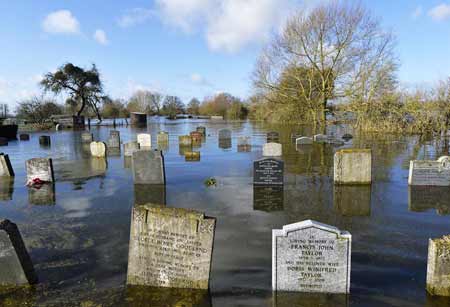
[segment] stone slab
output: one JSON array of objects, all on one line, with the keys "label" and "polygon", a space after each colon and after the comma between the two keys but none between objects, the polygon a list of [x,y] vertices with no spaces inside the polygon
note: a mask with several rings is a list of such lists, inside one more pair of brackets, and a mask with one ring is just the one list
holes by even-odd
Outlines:
[{"label": "stone slab", "polygon": [[132,161],[131,165],[132,169],[134,184],[165,184],[165,175],[164,158],[162,152],[157,150],[140,150],[134,152],[132,156]]},{"label": "stone slab", "polygon": [[174,288],[209,289],[209,283],[215,226],[216,220],[201,213],[187,209],[146,206],[133,206],[132,215],[128,263],[127,284]]},{"label": "stone slab", "polygon": [[263,145],[263,156],[273,156],[277,157],[278,156],[282,156],[282,146],[281,144],[272,142],[273,143],[267,143]]},{"label": "stone slab", "polygon": [[82,143],[90,143],[94,140],[93,135],[93,134],[88,132],[84,132],[82,133],[81,134],[81,139]]},{"label": "stone slab", "polygon": [[109,140],[108,138],[107,146],[111,148],[120,148],[121,141],[120,140],[120,132],[116,130],[111,130],[110,133]]},{"label": "stone slab", "polygon": [[408,184],[412,186],[450,186],[450,164],[445,161],[429,161],[414,160],[410,162],[410,167],[409,171]]},{"label": "stone slab", "polygon": [[184,157],[185,155],[185,161],[200,161],[201,155],[199,151],[188,151],[190,152],[185,152]]},{"label": "stone slab", "polygon": [[53,168],[52,159],[48,158],[32,158],[34,159],[27,160],[26,163],[27,178],[27,182],[31,182],[35,179],[39,178],[41,181],[48,182],[54,182],[54,175]]},{"label": "stone slab", "polygon": [[106,157],[106,153],[107,147],[106,149],[106,144],[102,142],[91,142],[90,145],[91,156],[98,158],[102,158]]},{"label": "stone slab", "polygon": [[179,136],[179,145],[182,146],[191,146],[192,144],[192,137],[191,139],[190,135],[182,135],[184,136]]},{"label": "stone slab", "polygon": [[9,157],[7,154],[0,153],[0,177],[14,177],[14,171],[11,164]]},{"label": "stone slab", "polygon": [[30,284],[35,284],[38,280],[30,257],[27,251],[17,225],[7,220],[2,220],[0,223],[0,286],[16,286]]},{"label": "stone slab", "polygon": [[335,184],[371,184],[372,162],[371,149],[343,149],[336,152],[334,156],[334,180]]},{"label": "stone slab", "polygon": [[269,186],[273,185],[278,186],[283,185],[284,181],[284,162],[280,160],[272,158],[266,158],[264,159],[257,160],[254,162],[253,177],[253,181],[254,185],[260,185]]},{"label": "stone slab", "polygon": [[158,144],[163,143],[168,143],[169,141],[169,135],[168,133],[164,131],[160,131],[157,136],[157,142]]},{"label": "stone slab", "polygon": [[151,143],[151,136],[150,134],[142,133],[137,135],[137,143],[139,144],[140,148],[151,148],[152,144]]},{"label": "stone slab", "polygon": [[427,292],[432,295],[443,296],[450,296],[450,235],[446,235],[441,238],[433,239],[429,239],[428,252],[426,286]]},{"label": "stone slab", "polygon": [[335,293],[350,293],[351,252],[351,234],[345,231],[341,231],[335,227],[310,220],[306,220],[298,223],[286,225],[281,229],[273,229],[272,234],[272,290],[277,291],[308,292]]}]

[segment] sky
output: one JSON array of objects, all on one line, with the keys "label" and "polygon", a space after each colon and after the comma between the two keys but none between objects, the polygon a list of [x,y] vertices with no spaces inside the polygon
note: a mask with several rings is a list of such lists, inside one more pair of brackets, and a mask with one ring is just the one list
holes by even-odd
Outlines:
[{"label": "sky", "polygon": [[[45,73],[54,71],[63,64],[69,62],[88,69],[94,62],[100,70],[106,94],[114,98],[129,98],[136,90],[153,90],[168,95],[178,95],[186,104],[192,97],[203,98],[223,91],[245,98],[252,94],[251,76],[257,57],[272,35],[280,30],[288,16],[297,10],[306,10],[321,2],[317,0],[132,0],[125,1],[101,0],[80,1],[76,0],[13,0],[0,0],[0,103],[7,103],[13,111],[17,102],[41,93],[38,83]],[[380,18],[383,27],[393,31],[397,39],[397,54],[400,64],[398,76],[401,84],[408,87],[421,86],[431,86],[439,80],[450,76],[450,1],[432,0],[360,0],[373,14]]]}]

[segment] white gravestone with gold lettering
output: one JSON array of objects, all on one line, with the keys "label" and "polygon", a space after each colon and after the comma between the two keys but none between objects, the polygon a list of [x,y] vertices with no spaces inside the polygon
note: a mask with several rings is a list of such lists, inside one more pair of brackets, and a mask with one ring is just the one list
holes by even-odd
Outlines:
[{"label": "white gravestone with gold lettering", "polygon": [[310,292],[333,293],[349,293],[350,287],[351,247],[351,234],[345,231],[341,231],[335,227],[310,220],[300,222],[283,226],[283,229],[275,229],[272,233],[272,286],[274,291]]}]

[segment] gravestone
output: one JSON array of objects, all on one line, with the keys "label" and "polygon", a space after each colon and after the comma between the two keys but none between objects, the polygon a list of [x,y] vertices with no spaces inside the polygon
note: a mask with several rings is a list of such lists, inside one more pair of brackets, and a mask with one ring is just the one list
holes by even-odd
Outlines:
[{"label": "gravestone", "polygon": [[90,148],[91,154],[93,157],[100,158],[104,158],[106,155],[106,144],[102,142],[91,142],[90,144]]},{"label": "gravestone", "polygon": [[204,137],[206,137],[206,127],[202,126],[200,126],[196,128],[196,131],[201,133],[203,136]]},{"label": "gravestone", "polygon": [[132,210],[127,279],[127,284],[175,288],[208,289],[216,218],[207,217],[202,213],[187,209],[159,207],[145,205],[143,206],[134,206]]},{"label": "gravestone", "polygon": [[111,129],[110,134],[107,144],[108,148],[120,148],[120,132],[116,130],[112,130]]},{"label": "gravestone", "polygon": [[219,140],[222,139],[231,139],[232,132],[230,131],[232,130],[226,129],[221,129],[220,131],[219,129],[218,136]]},{"label": "gravestone", "polygon": [[429,239],[428,250],[427,268],[426,287],[429,294],[439,296],[450,296],[450,235],[446,235],[441,238],[433,239]]},{"label": "gravestone", "polygon": [[272,158],[263,158],[265,159],[256,160],[254,163],[253,177],[253,181],[254,185],[273,186],[278,186],[283,185],[284,181],[284,162],[280,160]]},{"label": "gravestone", "polygon": [[0,153],[0,177],[12,177],[15,175],[13,169],[8,155],[6,154]]},{"label": "gravestone", "polygon": [[192,146],[192,138],[188,135],[182,135],[184,136],[179,136],[179,145],[182,146]]},{"label": "gravestone", "polygon": [[137,137],[137,141],[139,145],[140,148],[151,148],[151,135],[149,134],[138,134]]},{"label": "gravestone", "polygon": [[30,140],[30,138],[29,134],[21,134],[20,133],[19,138],[21,141],[26,141]]},{"label": "gravestone", "polygon": [[412,186],[450,186],[450,164],[447,156],[443,156],[436,161],[420,160],[416,160],[410,161],[410,167],[409,171],[408,184]]},{"label": "gravestone", "polygon": [[53,168],[52,159],[48,158],[32,158],[34,159],[27,160],[26,163],[27,178],[27,182],[33,182],[36,178],[44,182],[54,182],[54,175]]},{"label": "gravestone", "polygon": [[371,212],[371,185],[334,185],[334,199],[333,203],[336,210],[338,212],[343,216],[349,216],[347,217],[358,216],[370,216]]},{"label": "gravestone", "polygon": [[224,149],[228,149],[232,147],[232,139],[230,138],[220,138],[218,144],[219,142],[219,148]]},{"label": "gravestone", "polygon": [[2,220],[0,223],[0,286],[16,286],[30,284],[35,284],[38,280],[30,257],[27,251],[17,225],[7,220]]},{"label": "gravestone", "polygon": [[93,140],[93,134],[88,132],[83,132],[81,135],[82,144],[83,143],[91,143]]},{"label": "gravestone", "polygon": [[149,204],[161,206],[166,206],[166,189],[165,185],[152,185],[134,184],[134,205],[142,205]]},{"label": "gravestone", "polygon": [[319,143],[327,143],[328,139],[328,136],[323,134],[315,134],[313,138],[314,142]]},{"label": "gravestone", "polygon": [[239,152],[250,152],[251,150],[251,138],[248,136],[239,136],[237,142],[238,153]]},{"label": "gravestone", "polygon": [[267,143],[263,145],[263,156],[282,156],[282,145],[279,143],[275,143],[271,142],[273,143]]},{"label": "gravestone", "polygon": [[408,201],[408,210],[415,212],[424,212],[435,208],[437,214],[442,215],[450,215],[450,190],[448,187],[438,186],[409,186]]},{"label": "gravestone", "polygon": [[345,231],[341,231],[335,227],[310,220],[306,220],[298,223],[286,225],[281,229],[273,229],[272,234],[272,290],[277,291],[308,292],[335,293],[349,293],[350,287],[351,255],[351,234]]},{"label": "gravestone", "polygon": [[296,145],[312,145],[313,143],[313,139],[309,137],[301,137],[296,139]]},{"label": "gravestone", "polygon": [[185,161],[200,161],[200,152],[198,151],[192,151],[188,152],[185,152],[184,157],[185,155]]},{"label": "gravestone", "polygon": [[3,201],[7,201],[12,200],[13,195],[14,191],[14,177],[5,177],[7,176],[1,177],[0,175],[0,200]]},{"label": "gravestone", "polygon": [[[139,151],[140,147],[138,142],[134,141],[130,141],[132,142],[125,143],[124,146],[124,156],[129,157],[131,157],[132,156],[134,152]],[[150,149],[149,147],[148,151]]]},{"label": "gravestone", "polygon": [[279,133],[277,132],[268,132],[266,138],[266,142],[269,143],[273,143],[271,142],[278,143],[279,141]]},{"label": "gravestone", "polygon": [[203,134],[197,131],[194,131],[190,133],[190,137],[191,137],[193,142],[202,142]]},{"label": "gravestone", "polygon": [[343,149],[336,152],[334,156],[334,180],[335,184],[371,184],[371,170],[372,166],[371,149]]},{"label": "gravestone", "polygon": [[56,198],[55,193],[55,187],[54,183],[45,183],[37,186],[33,186],[28,188],[28,197],[29,203],[33,205],[48,206],[55,205]]},{"label": "gravestone", "polygon": [[44,135],[39,137],[39,144],[42,146],[50,146],[51,144],[51,140],[50,136],[49,136]]},{"label": "gravestone", "polygon": [[169,141],[169,135],[168,133],[164,131],[160,131],[157,136],[157,143],[159,144],[164,143],[168,143]]},{"label": "gravestone", "polygon": [[132,169],[134,184],[165,184],[165,173],[164,158],[162,152],[157,150],[141,150],[135,151],[132,155]]},{"label": "gravestone", "polygon": [[253,209],[255,210],[267,212],[282,211],[284,210],[284,191],[283,186],[260,186],[254,185],[253,194]]}]

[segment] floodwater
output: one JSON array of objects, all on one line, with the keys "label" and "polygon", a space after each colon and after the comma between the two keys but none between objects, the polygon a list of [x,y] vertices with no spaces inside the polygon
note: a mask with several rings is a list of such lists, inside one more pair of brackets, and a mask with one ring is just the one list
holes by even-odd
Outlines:
[{"label": "floodwater", "polygon": [[[134,139],[137,133],[150,131],[154,148],[158,130],[169,131],[170,143],[164,150],[166,169],[166,191],[158,190],[150,192],[135,190],[128,161],[122,156],[110,155],[105,164],[89,158],[89,148],[81,144],[80,132],[65,131],[31,134],[31,141],[15,141],[0,149],[9,155],[16,174],[14,181],[0,183],[0,216],[17,223],[36,269],[40,282],[35,288],[20,290],[2,289],[0,299],[4,306],[318,306],[450,306],[450,299],[428,297],[425,288],[428,239],[450,233],[450,192],[447,188],[421,190],[409,189],[407,183],[410,159],[434,159],[448,152],[448,140],[407,136],[353,134],[355,138],[342,147],[372,148],[374,181],[370,187],[334,187],[332,180],[333,153],[340,147],[316,144],[298,148],[291,142],[290,133],[311,135],[311,128],[299,126],[277,126],[251,122],[212,122],[197,120],[163,121],[153,120],[146,129],[119,127],[123,143]],[[217,218],[209,293],[185,290],[126,288],[126,277],[131,209],[134,203],[145,202],[146,197],[165,198],[168,207],[192,208]],[[315,295],[296,293],[272,293],[271,288],[271,230],[309,218],[349,231],[352,237],[351,295]],[[278,131],[283,145],[283,158],[285,162],[285,180],[284,191],[253,190],[252,179],[253,161],[261,157],[263,145],[268,131]],[[25,160],[35,157],[53,157],[56,184],[35,194],[25,186]],[[201,162],[186,162],[178,145],[178,135],[188,134],[200,125],[206,126],[207,138],[200,148]],[[253,146],[251,152],[237,152],[237,136],[250,135]],[[221,128],[232,129],[232,144],[219,144],[217,136]],[[106,141],[111,127],[92,127],[94,139]],[[51,148],[39,147],[38,136],[50,133],[52,140]],[[343,127],[330,127],[337,136],[350,131]],[[217,179],[217,186],[206,187],[204,180],[211,177]]]}]

